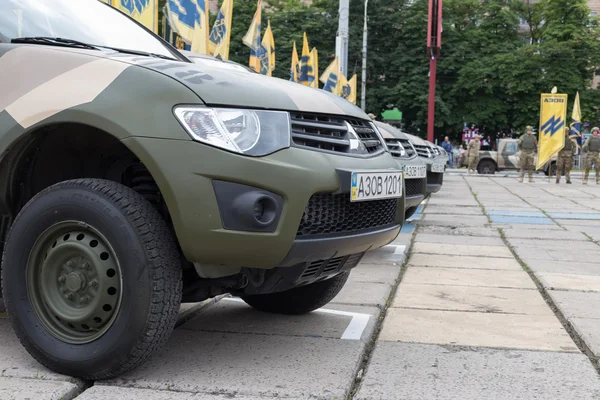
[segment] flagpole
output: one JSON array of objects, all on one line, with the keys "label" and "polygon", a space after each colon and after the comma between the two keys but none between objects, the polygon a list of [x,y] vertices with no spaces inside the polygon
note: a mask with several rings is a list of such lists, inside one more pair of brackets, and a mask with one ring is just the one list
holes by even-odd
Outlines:
[{"label": "flagpole", "polygon": [[364,16],[363,39],[362,66],[362,72],[361,76],[362,80],[361,87],[361,109],[365,112],[366,106],[366,72],[367,64],[366,62],[367,56],[367,10],[368,0],[365,0],[364,7]]}]

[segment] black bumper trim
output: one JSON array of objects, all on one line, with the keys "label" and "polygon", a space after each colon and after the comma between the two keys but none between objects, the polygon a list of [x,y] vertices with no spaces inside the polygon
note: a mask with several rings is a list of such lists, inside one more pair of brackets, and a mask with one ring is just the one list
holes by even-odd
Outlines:
[{"label": "black bumper trim", "polygon": [[282,267],[290,267],[305,262],[309,262],[354,254],[376,249],[386,245],[394,240],[400,232],[401,226],[399,223],[382,228],[378,228],[364,231],[359,233],[342,235],[324,235],[320,237],[313,237],[309,239],[299,239],[295,240],[285,259],[277,266]]},{"label": "black bumper trim", "polygon": [[435,193],[441,190],[442,185],[440,184],[427,184],[427,192],[428,194],[433,193]]},{"label": "black bumper trim", "polygon": [[408,196],[405,199],[405,211],[410,208],[418,205],[425,200],[425,195],[421,194],[418,195]]}]

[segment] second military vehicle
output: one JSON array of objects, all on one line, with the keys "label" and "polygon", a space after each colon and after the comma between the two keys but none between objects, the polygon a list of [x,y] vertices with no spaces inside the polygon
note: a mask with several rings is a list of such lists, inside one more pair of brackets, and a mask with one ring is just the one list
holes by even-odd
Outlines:
[{"label": "second military vehicle", "polygon": [[391,154],[395,157],[404,172],[405,182],[405,218],[408,219],[415,213],[421,203],[425,198],[427,194],[427,166],[417,155],[417,153],[411,142],[403,132],[392,126],[375,120],[375,124],[379,129],[386,142]]},{"label": "second military vehicle", "polygon": [[[477,167],[478,174],[494,174],[498,171],[513,170],[520,170],[520,152],[518,148],[518,139],[503,138],[497,140],[497,151],[483,149],[479,151],[479,161]],[[550,170],[553,176],[556,174],[556,154],[549,162],[544,165],[541,169],[547,176]],[[468,162],[465,156],[459,167],[467,166]],[[534,158],[534,166],[537,161],[537,152]]]},{"label": "second military vehicle", "polygon": [[427,191],[426,198],[442,189],[443,182],[443,177],[446,167],[446,162],[440,152],[435,145],[414,135],[405,133],[413,145],[419,157],[427,166]]},{"label": "second military vehicle", "polygon": [[116,9],[97,0],[1,0],[0,9],[0,241],[4,248],[1,269],[3,295],[12,327],[25,348],[45,366],[57,372],[90,380],[114,377],[139,365],[166,342],[174,328],[181,302],[195,302],[229,292],[258,310],[301,315],[331,302],[345,284],[349,274],[366,252],[393,242],[404,222],[404,177],[371,119],[354,105],[336,95],[283,80],[250,73],[215,59],[195,64],[157,36]]}]

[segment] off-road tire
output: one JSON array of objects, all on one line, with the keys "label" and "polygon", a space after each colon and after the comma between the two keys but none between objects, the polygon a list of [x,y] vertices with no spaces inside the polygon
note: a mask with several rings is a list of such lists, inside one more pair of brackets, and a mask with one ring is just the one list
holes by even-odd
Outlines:
[{"label": "off-road tire", "polygon": [[[7,309],[12,326],[21,343],[34,358],[50,369],[59,373],[90,380],[105,379],[117,376],[140,365],[166,342],[174,328],[181,300],[182,284],[180,256],[173,236],[164,220],[150,202],[132,189],[114,182],[97,179],[77,179],[58,183],[45,189],[28,202],[18,215],[8,234],[3,254],[2,287]],[[61,340],[45,328],[32,305],[26,282],[31,282],[24,271],[29,263],[29,255],[38,237],[51,226],[66,220],[83,222],[82,226],[92,227],[102,234],[114,251],[121,272],[120,306],[114,313],[114,321],[100,337],[88,343],[74,345]]]},{"label": "off-road tire", "polygon": [[294,288],[286,291],[268,294],[264,294],[247,296],[242,296],[243,300],[255,309],[266,312],[291,315],[299,315],[308,313],[322,307],[330,302],[341,290],[349,277],[350,271],[346,271],[332,278],[307,285]]},{"label": "off-road tire", "polygon": [[477,170],[479,174],[495,174],[496,168],[496,166],[494,162],[489,160],[484,160],[480,161],[477,167]]}]

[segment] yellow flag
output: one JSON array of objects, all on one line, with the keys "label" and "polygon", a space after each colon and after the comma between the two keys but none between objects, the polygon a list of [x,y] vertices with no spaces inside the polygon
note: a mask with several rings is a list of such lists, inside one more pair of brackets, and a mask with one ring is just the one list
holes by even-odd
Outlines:
[{"label": "yellow flag", "polygon": [[211,55],[216,57],[218,56],[224,60],[228,60],[230,43],[231,30],[232,20],[233,0],[224,0],[217,16],[216,20],[209,37],[209,48]]},{"label": "yellow flag", "polygon": [[293,43],[292,58],[290,70],[290,81],[297,82],[298,82],[299,78],[299,61],[295,40]]},{"label": "yellow flag", "polygon": [[316,80],[311,59],[311,53],[309,49],[306,32],[304,32],[303,37],[303,42],[302,53],[300,61],[300,74],[298,79],[299,83],[300,83],[306,86],[311,86],[315,78]]},{"label": "yellow flag", "polygon": [[262,5],[262,1],[258,0],[256,10],[250,26],[247,32],[243,38],[243,43],[250,48],[250,52],[249,67],[256,72],[261,72],[260,54],[261,50],[261,23]]},{"label": "yellow flag", "polygon": [[339,95],[340,89],[340,73],[339,60],[337,56],[334,59],[326,69],[321,76],[320,80],[324,85],[323,90]]},{"label": "yellow flag", "polygon": [[261,45],[261,49],[259,54],[260,60],[260,73],[265,75],[272,76],[272,72],[274,68],[275,62],[275,55],[274,40],[269,20]]},{"label": "yellow flag", "polygon": [[553,94],[543,93],[541,97],[539,143],[537,163],[536,170],[548,162],[552,157],[555,154],[563,148],[565,141],[564,129],[566,124],[567,98],[567,94]]},{"label": "yellow flag", "polygon": [[158,33],[158,0],[133,1],[131,0],[114,0],[110,1],[103,1],[109,4],[131,17],[155,33]]},{"label": "yellow flag", "polygon": [[579,94],[577,91],[571,118],[570,131],[570,137],[572,138],[577,137],[581,137],[581,118],[582,118],[581,114]]},{"label": "yellow flag", "polygon": [[204,54],[209,54],[209,50],[208,46],[209,42],[209,23],[208,0],[193,0],[196,4],[196,12],[194,22],[194,27],[191,47],[190,51]]},{"label": "yellow flag", "polygon": [[348,83],[350,87],[350,93],[347,98],[348,101],[354,104],[356,104],[357,98],[357,76],[355,73],[352,78],[348,81]]},{"label": "yellow flag", "polygon": [[313,48],[310,54],[310,61],[312,68],[314,72],[314,77],[313,81],[309,84],[309,86],[315,88],[319,88],[319,81],[318,56],[318,52],[316,48]]}]

